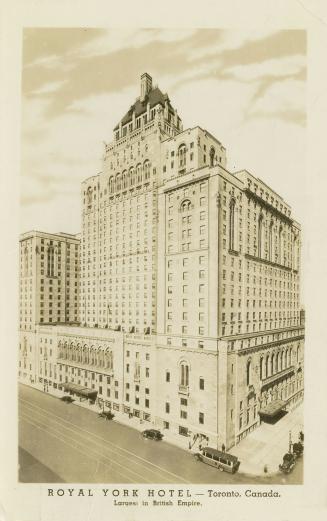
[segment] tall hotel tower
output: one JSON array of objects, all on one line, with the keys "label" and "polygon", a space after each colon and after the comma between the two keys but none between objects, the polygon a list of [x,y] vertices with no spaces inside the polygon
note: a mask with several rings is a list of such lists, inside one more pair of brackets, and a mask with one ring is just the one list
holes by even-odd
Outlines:
[{"label": "tall hotel tower", "polygon": [[301,235],[300,225],[293,219],[289,205],[262,181],[245,170],[231,174],[226,167],[226,151],[223,145],[207,131],[199,127],[183,130],[181,121],[168,96],[152,85],[152,78],[146,73],[141,76],[141,93],[114,130],[114,142],[105,146],[102,172],[82,182],[82,210],[80,308],[80,326],[51,326],[57,348],[58,386],[81,385],[91,388],[100,402],[104,402],[121,414],[133,415],[193,444],[206,438],[211,445],[231,447],[263,421],[274,419],[282,409],[294,407],[303,396],[303,358],[304,328],[300,318],[300,257]]}]

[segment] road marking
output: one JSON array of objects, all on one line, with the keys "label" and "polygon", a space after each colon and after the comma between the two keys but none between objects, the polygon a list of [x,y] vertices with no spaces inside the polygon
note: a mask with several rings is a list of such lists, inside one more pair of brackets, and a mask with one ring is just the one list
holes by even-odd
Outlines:
[{"label": "road marking", "polygon": [[29,402],[20,397],[19,400],[24,403],[33,408],[33,407],[39,409],[48,415],[58,418],[62,422],[64,422],[92,436],[92,438],[97,438],[106,444],[111,446],[117,450],[117,449],[147,464],[152,466],[157,469],[174,477],[187,484],[191,483],[180,476],[161,467],[130,451],[117,445],[110,441],[106,440],[100,436],[77,425],[65,419],[46,409],[35,404]]},{"label": "road marking", "polygon": [[[86,454],[91,460],[90,452],[98,458],[94,461],[97,463],[99,457],[104,458],[109,461],[110,461],[110,465],[103,461],[101,463],[112,470],[112,465],[116,465],[124,469],[131,474],[135,474],[143,479],[143,482],[150,483],[150,481],[144,480],[143,476],[131,470],[126,468],[125,466],[111,460],[106,456],[90,448],[82,443],[75,440],[57,430],[52,428],[52,432],[48,428],[44,428],[44,424],[39,425],[33,421],[28,417],[24,417],[23,414],[22,419],[27,423],[28,423],[34,427],[45,432],[56,439],[79,452],[85,457]],[[128,476],[123,472],[119,470],[115,471],[129,481],[129,483],[135,483],[135,480]],[[76,443],[82,446],[84,450],[76,448]],[[63,438],[68,438],[69,440],[74,442],[74,444],[70,443]],[[60,436],[59,436],[53,432],[59,432]],[[85,446],[88,451],[87,455],[85,451]]]},{"label": "road marking", "polygon": [[[80,432],[65,426],[60,422],[49,417],[49,415],[41,412],[34,410],[34,415],[35,413],[47,418],[47,420],[60,424],[62,428],[72,432],[76,435],[80,436],[85,444],[85,439],[84,435]],[[148,468],[142,463],[136,461],[132,461],[133,465],[142,465],[144,470],[151,473],[158,479],[158,474],[161,474],[157,470],[153,470]],[[107,447],[102,443],[95,441],[92,436],[91,440],[93,444],[97,444],[101,449],[105,450],[111,454],[116,454],[113,449]],[[162,475],[161,480],[165,480],[167,483],[171,483],[171,480],[167,481],[169,477]],[[119,457],[127,459],[131,464],[131,459],[124,455]],[[87,436],[88,443],[90,441],[90,437]],[[67,434],[61,433],[65,436]],[[31,408],[33,411],[33,406]]]}]

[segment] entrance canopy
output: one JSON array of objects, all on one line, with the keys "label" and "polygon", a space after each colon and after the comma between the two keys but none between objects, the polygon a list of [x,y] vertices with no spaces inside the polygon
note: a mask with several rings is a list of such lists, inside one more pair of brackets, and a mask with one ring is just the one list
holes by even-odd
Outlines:
[{"label": "entrance canopy", "polygon": [[86,387],[70,382],[64,384],[64,390],[67,391],[72,392],[78,395],[83,396],[87,398],[95,399],[97,395],[97,391],[93,389],[89,389]]},{"label": "entrance canopy", "polygon": [[272,418],[276,417],[276,415],[280,413],[285,406],[286,402],[282,400],[276,400],[271,402],[265,407],[258,412],[261,417]]}]

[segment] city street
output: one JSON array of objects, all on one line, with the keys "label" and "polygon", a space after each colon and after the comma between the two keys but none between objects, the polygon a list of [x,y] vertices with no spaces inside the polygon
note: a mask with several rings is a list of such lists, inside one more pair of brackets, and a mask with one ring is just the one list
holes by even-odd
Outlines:
[{"label": "city street", "polygon": [[259,484],[301,484],[303,461],[299,460],[293,472],[287,476],[277,473],[271,476],[260,478],[246,475],[241,472],[233,475],[219,472],[214,468],[196,461],[193,455],[164,441],[158,442],[144,439],[138,431],[114,421],[106,421],[90,410],[71,404],[67,404],[52,396],[20,384],[19,391],[19,439],[20,451],[19,461],[20,465],[19,476],[21,482],[111,483],[156,483],[167,484],[171,483],[190,484],[194,483]]}]

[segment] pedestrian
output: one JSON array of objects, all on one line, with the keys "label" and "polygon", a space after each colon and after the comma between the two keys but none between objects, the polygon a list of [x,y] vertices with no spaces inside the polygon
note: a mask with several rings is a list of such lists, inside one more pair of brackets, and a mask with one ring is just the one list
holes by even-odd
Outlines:
[{"label": "pedestrian", "polygon": [[199,447],[200,452],[202,450],[202,446],[200,442]]},{"label": "pedestrian", "polygon": [[190,440],[188,446],[189,444],[189,451],[191,448],[191,442]]},{"label": "pedestrian", "polygon": [[225,446],[223,442],[222,447],[222,452],[225,452]]}]

